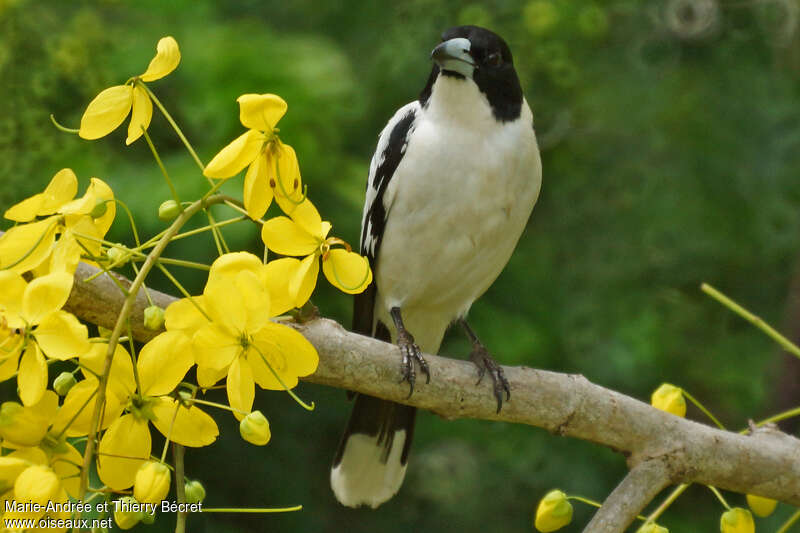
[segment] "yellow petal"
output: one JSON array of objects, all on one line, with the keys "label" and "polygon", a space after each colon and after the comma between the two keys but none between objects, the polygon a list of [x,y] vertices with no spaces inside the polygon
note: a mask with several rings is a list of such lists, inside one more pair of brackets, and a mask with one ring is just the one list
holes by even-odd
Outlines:
[{"label": "yellow petal", "polygon": [[21,457],[2,456],[4,457],[0,457],[0,485],[3,493],[10,486],[12,486],[19,474],[30,466],[31,462]]},{"label": "yellow petal", "polygon": [[7,335],[0,342],[0,382],[10,379],[16,373],[19,359],[23,346],[24,340],[22,335],[11,332],[7,330]]},{"label": "yellow petal", "polygon": [[302,307],[309,299],[316,285],[319,271],[319,262],[316,255],[309,255],[301,261],[296,272],[290,279],[288,290],[294,301],[294,307]]},{"label": "yellow petal", "polygon": [[258,350],[252,349],[248,350],[247,359],[256,382],[264,389],[277,390],[282,390],[283,386],[277,380],[269,368],[279,375],[282,381],[290,388],[294,387],[297,383],[299,376],[307,376],[316,370],[319,360],[317,352],[313,345],[298,332],[289,327],[271,322],[254,335],[254,342]]},{"label": "yellow petal", "polygon": [[286,257],[271,261],[265,265],[266,274],[265,279],[265,284],[270,295],[270,312],[271,316],[278,316],[295,307],[295,296],[289,289],[289,285],[286,280],[291,280],[300,265],[300,260]]},{"label": "yellow petal", "polygon": [[43,193],[38,193],[14,205],[5,211],[4,216],[7,219],[17,222],[28,222],[34,219],[42,209],[45,202],[45,197]]},{"label": "yellow petal", "polygon": [[306,256],[315,252],[320,245],[320,241],[307,231],[300,225],[294,221],[284,216],[279,216],[266,221],[263,225],[261,234],[262,240],[269,249],[275,252],[283,255],[298,256]]},{"label": "yellow petal", "polygon": [[51,467],[61,480],[61,485],[72,498],[79,499],[80,469],[82,462],[82,454],[75,449],[70,443],[64,443],[65,451],[54,454],[50,460]]},{"label": "yellow petal", "polygon": [[221,379],[227,375],[227,367],[216,369],[200,366],[198,364],[197,371],[197,382],[200,387],[206,389],[216,385]]},{"label": "yellow petal", "polygon": [[251,411],[254,399],[254,379],[249,365],[243,357],[236,357],[229,368],[226,383],[227,394],[230,406],[234,409],[245,412],[245,414],[235,411],[233,413],[237,420],[242,420],[246,414]]},{"label": "yellow petal", "polygon": [[65,360],[82,355],[89,350],[88,333],[86,326],[80,323],[73,314],[63,311],[57,311],[46,316],[35,330],[34,335],[40,347],[47,357],[61,360]]},{"label": "yellow petal", "polygon": [[264,283],[254,274],[248,271],[242,271],[237,276],[235,280],[235,285],[239,293],[235,299],[240,302],[246,314],[246,321],[245,330],[249,332],[254,332],[261,328],[268,321],[270,316],[270,302],[269,293]]},{"label": "yellow petal", "polygon": [[196,406],[192,406],[188,408],[178,404],[174,399],[167,397],[162,397],[151,407],[157,419],[152,422],[155,426],[166,438],[169,434],[170,440],[185,446],[196,447],[207,446],[215,441],[219,433],[218,427],[213,418]]},{"label": "yellow petal", "polygon": [[[112,360],[108,381],[108,392],[114,394],[120,402],[126,402],[135,389],[135,380],[131,356],[122,344],[117,344]],[[108,347],[108,342],[90,342],[90,349],[81,355],[79,359],[85,377],[96,377],[103,373]],[[92,339],[96,341],[101,339]]]},{"label": "yellow petal", "polygon": [[234,252],[225,254],[219,257],[212,263],[208,277],[208,284],[224,277],[234,278],[242,271],[250,271],[260,278],[264,275],[263,270],[264,266],[260,258],[249,252]]},{"label": "yellow petal", "polygon": [[58,408],[58,398],[53,391],[46,391],[39,402],[35,405],[25,407],[15,402],[4,402],[0,408],[0,435],[6,444],[12,444],[18,446],[37,446],[45,436]]},{"label": "yellow petal", "polygon": [[25,326],[25,322],[22,318],[22,301],[27,285],[27,283],[21,275],[16,272],[8,270],[0,270],[0,316],[9,328],[21,328]]},{"label": "yellow petal", "polygon": [[291,215],[292,220],[302,227],[305,231],[319,239],[324,239],[326,235],[324,233],[322,220],[316,208],[307,197],[303,202],[296,206]]},{"label": "yellow petal", "polygon": [[263,134],[255,130],[251,129],[241,135],[221,150],[204,169],[204,175],[208,177],[221,179],[228,178],[237,174],[252,162],[259,154],[262,147],[263,139]]},{"label": "yellow petal", "polygon": [[46,506],[48,502],[54,499],[58,494],[60,490],[60,483],[58,477],[49,466],[41,465],[32,465],[19,474],[15,482],[14,489],[15,497],[21,502],[32,502],[37,503],[41,506]]},{"label": "yellow petal", "polygon": [[55,244],[50,258],[48,272],[51,273],[64,272],[73,275],[80,260],[82,249],[75,238],[71,235],[62,235]]},{"label": "yellow petal", "polygon": [[265,214],[271,203],[273,198],[273,189],[268,186],[267,179],[267,175],[266,160],[263,156],[259,156],[251,163],[245,176],[243,196],[245,209],[250,217],[255,220],[259,219]]},{"label": "yellow petal", "polygon": [[48,368],[46,362],[39,349],[36,343],[29,342],[25,351],[20,359],[19,372],[17,379],[19,392],[19,396],[25,406],[30,406],[37,404],[42,398],[47,387],[48,375]]},{"label": "yellow petal", "polygon": [[329,251],[323,262],[323,272],[330,283],[342,291],[349,294],[356,294],[362,292],[372,282],[372,275],[368,260],[364,257],[354,252],[349,252],[340,248],[336,248]]},{"label": "yellow petal", "polygon": [[55,174],[48,185],[43,194],[45,199],[41,210],[36,214],[40,216],[54,214],[63,205],[73,199],[77,192],[78,184],[77,178],[73,170],[69,168],[64,168]]},{"label": "yellow petal", "polygon": [[242,349],[236,338],[232,336],[215,324],[210,324],[197,331],[193,338],[192,345],[198,367],[207,367],[213,370],[218,371],[222,369],[226,369]]},{"label": "yellow petal", "polygon": [[[75,437],[87,435],[96,404],[95,397],[98,383],[96,378],[87,378],[71,388],[66,397],[54,420],[52,431],[57,434],[65,430],[66,437]],[[115,394],[106,395],[106,402],[103,414],[101,429],[106,428],[121,415],[125,405],[121,403]]]},{"label": "yellow petal", "polygon": [[205,309],[205,298],[202,295],[178,300],[170,304],[165,310],[165,326],[167,330],[180,330],[185,332],[190,335],[193,335],[195,331],[209,323],[208,319],[202,314],[198,308]]},{"label": "yellow petal", "polygon": [[110,133],[121,124],[130,111],[133,97],[133,88],[129,85],[120,85],[105,89],[91,101],[82,117],[79,132],[79,136],[85,139],[92,140],[100,138]]},{"label": "yellow petal", "polygon": [[271,132],[277,123],[284,115],[288,107],[286,102],[280,97],[274,94],[245,94],[236,99],[240,106],[240,120],[243,125],[248,128],[263,131]]},{"label": "yellow petal", "polygon": [[191,347],[191,338],[179,331],[168,331],[158,335],[143,346],[139,353],[137,367],[143,394],[150,396],[158,396],[168,394],[176,388],[194,362]]},{"label": "yellow petal", "polygon": [[177,68],[181,58],[179,47],[175,39],[171,36],[167,36],[160,39],[157,45],[157,54],[151,61],[146,71],[141,75],[141,79],[146,82],[157,80],[167,75]]},{"label": "yellow petal", "polygon": [[62,308],[69,296],[73,282],[73,276],[65,272],[56,272],[33,280],[28,284],[23,297],[23,316],[28,323],[32,325],[38,324],[48,315]]},{"label": "yellow petal", "polygon": [[213,322],[222,328],[231,336],[235,338],[245,331],[247,318],[247,312],[243,305],[242,299],[233,279],[227,278],[222,278],[207,285],[204,290],[204,294],[207,307],[207,312]]},{"label": "yellow petal", "polygon": [[133,90],[133,96],[131,120],[129,124],[127,140],[125,145],[129,145],[138,139],[149,126],[152,116],[152,103],[148,94],[143,87],[136,85]]},{"label": "yellow petal", "polygon": [[35,268],[48,258],[52,250],[58,223],[56,217],[50,217],[40,221],[19,225],[11,228],[0,237],[0,270],[11,270],[19,273],[23,273]]},{"label": "yellow petal", "polygon": [[778,503],[776,500],[751,494],[746,494],[746,500],[750,508],[755,515],[763,518],[769,516],[775,509]]},{"label": "yellow petal", "polygon": [[138,469],[149,457],[151,450],[151,437],[147,422],[137,419],[133,414],[126,414],[118,419],[106,430],[99,444],[97,462],[98,474],[102,482],[111,488],[118,491],[126,489],[132,486]]},{"label": "yellow petal", "polygon": [[301,203],[304,194],[297,157],[293,147],[282,143],[269,160],[268,173],[268,179],[278,204],[285,213],[291,216],[297,205]]}]

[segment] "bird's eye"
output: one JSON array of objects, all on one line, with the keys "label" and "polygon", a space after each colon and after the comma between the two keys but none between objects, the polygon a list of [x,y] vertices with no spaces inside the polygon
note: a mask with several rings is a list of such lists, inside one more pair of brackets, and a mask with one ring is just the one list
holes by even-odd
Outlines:
[{"label": "bird's eye", "polygon": [[497,52],[491,54],[487,57],[486,62],[489,66],[496,67],[500,66],[503,62],[502,55]]}]

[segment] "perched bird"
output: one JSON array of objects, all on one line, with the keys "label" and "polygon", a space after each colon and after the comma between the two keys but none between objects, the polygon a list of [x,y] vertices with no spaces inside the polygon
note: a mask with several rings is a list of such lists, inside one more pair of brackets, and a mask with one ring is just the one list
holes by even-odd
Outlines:
[{"label": "perched bird", "polygon": [[[479,376],[490,374],[499,412],[504,397],[510,399],[510,388],[500,368],[464,320],[472,304],[494,282],[510,258],[538,197],[541,181],[541,163],[530,109],[524,97],[509,48],[502,38],[485,28],[463,25],[444,31],[441,43],[432,50],[433,70],[418,99],[400,108],[382,131],[370,166],[361,231],[361,253],[367,256],[375,275],[372,284],[355,298],[353,331],[398,344],[401,355],[401,374],[413,393],[417,365],[428,380],[432,378],[421,352],[436,353],[449,324],[459,322],[472,342],[471,360],[477,365]],[[357,394],[352,414],[335,457],[331,473],[331,485],[337,499],[346,506],[367,505],[374,508],[391,498],[399,489],[404,478],[414,426],[416,408]]]}]

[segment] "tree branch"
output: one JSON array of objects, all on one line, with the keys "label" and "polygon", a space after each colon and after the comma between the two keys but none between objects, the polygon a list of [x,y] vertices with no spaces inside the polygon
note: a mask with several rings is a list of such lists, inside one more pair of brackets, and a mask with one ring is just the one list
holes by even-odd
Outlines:
[{"label": "tree branch", "polygon": [[607,533],[622,532],[634,521],[641,510],[662,490],[671,483],[671,473],[664,457],[658,457],[641,462],[633,467],[628,474],[607,498],[603,504],[586,527],[583,533]]},{"label": "tree branch", "polygon": [[[592,524],[611,524],[607,517],[612,512],[626,518],[635,513],[668,482],[701,483],[736,492],[756,494],[800,506],[800,441],[771,427],[760,428],[748,436],[724,431],[665,413],[635,399],[591,383],[581,375],[570,375],[520,367],[504,367],[513,392],[510,400],[498,414],[489,383],[475,387],[475,368],[468,362],[426,354],[432,377],[430,384],[419,383],[410,399],[407,385],[398,383],[399,357],[394,346],[374,339],[349,332],[331,320],[318,319],[304,324],[292,324],[318,349],[320,360],[316,373],[303,379],[307,381],[351,390],[433,411],[445,418],[466,417],[526,424],[543,428],[557,435],[574,437],[612,448],[626,456],[631,473],[609,497],[606,510],[600,511]],[[81,263],[66,308],[85,320],[107,327],[113,325],[124,298],[116,286],[103,275],[87,283],[82,281],[97,270]],[[143,295],[139,293],[132,318],[134,336],[143,342],[157,334],[142,327],[142,311],[147,305]],[[150,295],[158,305],[166,307],[175,297],[151,290]],[[622,518],[617,518],[615,526],[595,531],[622,531]],[[646,491],[642,489],[646,480],[651,480]]]}]

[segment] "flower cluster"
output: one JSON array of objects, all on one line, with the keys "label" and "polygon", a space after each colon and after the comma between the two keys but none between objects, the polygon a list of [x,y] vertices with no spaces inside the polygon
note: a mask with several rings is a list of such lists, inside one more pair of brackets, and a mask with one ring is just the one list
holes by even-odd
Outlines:
[{"label": "flower cluster", "polygon": [[[348,294],[363,291],[373,279],[369,264],[342,240],[328,235],[332,224],[322,220],[302,183],[296,152],[279,138],[276,125],[289,108],[284,100],[273,94],[246,94],[238,98],[240,118],[247,131],[223,149],[206,167],[146,83],[162,78],[179,66],[180,52],[174,37],[164,37],[145,72],[99,93],[89,104],[76,131],[83,139],[98,139],[112,132],[130,115],[127,145],[147,133],[155,101],[210,181],[210,190],[196,202],[180,202],[177,197],[160,205],[159,218],[170,225],[156,236],[142,242],[130,217],[135,243],[129,246],[105,240],[115,217],[117,200],[108,184],[94,177],[83,195],[77,198],[78,180],[72,169],[59,170],[43,191],[8,208],[3,216],[15,224],[0,236],[0,382],[16,378],[19,400],[0,404],[0,485],[4,499],[43,504],[71,500],[116,499],[113,515],[120,529],[152,521],[151,515],[137,511],[137,503],[156,503],[168,496],[173,473],[165,458],[170,443],[191,448],[213,445],[220,432],[209,408],[229,410],[239,423],[241,438],[254,445],[265,446],[271,438],[269,421],[260,410],[252,410],[257,389],[285,391],[310,410],[292,391],[299,379],[316,371],[319,356],[308,340],[278,317],[306,303],[314,290],[320,266],[331,283]],[[192,216],[214,203],[226,203],[258,226],[266,247],[285,256],[266,261],[249,252],[228,252],[220,227],[243,217],[215,223],[187,234],[212,231],[220,252],[209,266],[162,256],[166,245]],[[85,262],[119,286],[126,303],[112,330],[86,325],[66,309],[79,262]],[[144,281],[153,267],[160,268],[186,297],[162,308],[152,302],[138,318],[130,313],[139,290],[150,298]],[[192,296],[167,269],[167,264],[204,269],[209,273],[202,293]],[[215,193],[222,181],[233,177],[247,166],[241,203]],[[187,503],[205,499],[205,488],[181,470]],[[70,512],[25,511],[2,513],[3,518],[70,518]],[[132,284],[124,286],[109,269],[131,268]],[[207,390],[225,388],[227,404],[207,400]],[[152,430],[164,435],[164,449],[153,450]],[[285,214],[261,221],[274,202]],[[103,487],[90,488],[88,466],[92,468]],[[51,381],[49,366],[64,370]]]}]

